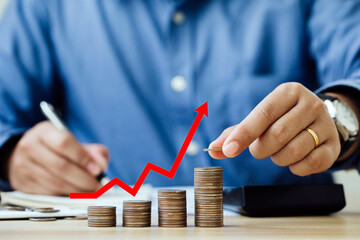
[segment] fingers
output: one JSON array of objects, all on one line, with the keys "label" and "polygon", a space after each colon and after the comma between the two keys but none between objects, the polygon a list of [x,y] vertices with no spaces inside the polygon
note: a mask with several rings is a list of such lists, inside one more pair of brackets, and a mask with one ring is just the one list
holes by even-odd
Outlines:
[{"label": "fingers", "polygon": [[85,149],[101,167],[101,170],[105,172],[106,171],[107,171],[109,159],[110,158],[108,149],[103,145],[99,144],[86,144],[82,146],[85,148]]},{"label": "fingers", "polygon": [[[315,104],[310,101],[300,101],[297,105],[284,115],[275,122],[258,138],[250,145],[249,149],[251,153],[254,157],[258,159],[262,159],[272,155],[288,145],[292,139],[296,137],[300,133],[311,124],[316,121],[319,122],[319,114],[323,113],[318,108],[324,107],[322,102]],[[316,126],[312,126],[318,131],[316,131],[325,141],[329,136],[328,129],[323,126],[319,126],[319,124]]]},{"label": "fingers", "polygon": [[101,172],[101,169],[98,164],[95,164],[95,160],[82,146],[69,132],[61,130],[56,129],[51,123],[46,122],[38,125],[42,128],[38,133],[41,143],[45,145],[53,151],[69,160],[70,161],[87,170],[95,176]]},{"label": "fingers", "polygon": [[[313,137],[310,133],[305,130],[303,130],[283,148],[279,151],[272,155],[271,156],[272,161],[277,165],[282,166],[288,166],[304,159],[310,152],[314,150],[315,146],[315,141]],[[331,135],[328,130],[323,128],[317,124],[313,124],[308,127],[316,133],[319,139],[319,146],[330,139]]]},{"label": "fingers", "polygon": [[[209,145],[209,148],[220,148],[222,147],[224,142],[232,131],[235,129],[236,125],[231,127],[230,127],[224,130],[218,138]],[[220,151],[221,152],[210,151],[209,153],[211,157],[215,158],[216,159],[221,159],[228,158]]]},{"label": "fingers", "polygon": [[45,189],[42,185],[38,185],[36,182],[36,179],[30,180],[29,178],[28,181],[22,185],[24,187],[20,189],[18,188],[13,188],[16,190],[26,193],[31,194],[46,195],[50,195],[47,189]]},{"label": "fingers", "polygon": [[255,107],[251,113],[239,124],[236,127],[230,134],[223,144],[223,153],[228,157],[235,157],[248,147],[252,142],[260,136],[278,119],[291,109],[297,103],[298,99],[299,85],[301,84],[291,83],[293,84],[281,85],[277,88]]},{"label": "fingers", "polygon": [[70,192],[75,192],[81,190],[77,188],[60,179],[52,174],[41,166],[35,163],[33,163],[34,166],[30,169],[32,169],[31,174],[38,177],[32,180],[34,181],[37,187],[36,188],[32,188],[33,192],[33,193],[40,194],[45,194],[49,195],[62,196],[69,195]]},{"label": "fingers", "polygon": [[290,171],[294,174],[300,176],[304,176],[308,175],[322,172],[326,170],[332,166],[336,159],[333,158],[334,155],[338,155],[339,148],[334,148],[330,141],[322,145],[315,149],[307,156],[302,160],[289,166]]},{"label": "fingers", "polygon": [[[56,190],[57,188],[50,185],[53,179],[50,176],[50,174],[44,174],[44,170],[41,170],[38,165],[37,165],[31,161],[17,161],[16,163],[12,162],[11,164],[13,164],[17,175],[15,178],[14,174],[11,174],[10,182],[13,189],[27,193],[34,194],[49,195],[60,195]],[[25,156],[21,156],[19,157],[25,158]],[[55,179],[54,181],[60,181]]]},{"label": "fingers", "polygon": [[61,181],[67,184],[72,186],[78,190],[76,191],[83,191],[85,192],[94,191],[94,189],[98,189],[100,185],[96,178],[86,171],[74,163],[70,161],[48,148],[48,146],[43,144],[39,142],[36,147],[32,151],[28,153],[30,160],[41,166]]},{"label": "fingers", "polygon": [[[31,175],[29,170],[31,169],[31,165],[30,161],[24,161],[20,160],[27,158],[19,152],[15,151],[12,155],[12,156],[16,155],[16,158],[13,157],[9,162],[9,180],[11,187],[15,190],[16,190],[28,193],[35,193],[34,190],[35,184],[34,184],[36,176]],[[41,187],[38,188],[41,189],[44,191],[46,191]]]}]

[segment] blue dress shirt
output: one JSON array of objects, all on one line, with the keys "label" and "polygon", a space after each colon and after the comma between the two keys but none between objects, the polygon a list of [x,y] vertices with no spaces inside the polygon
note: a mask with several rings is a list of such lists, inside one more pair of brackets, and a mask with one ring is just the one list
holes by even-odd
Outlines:
[{"label": "blue dress shirt", "polygon": [[[360,1],[326,0],[313,1],[301,0],[227,0],[172,1],[168,0],[108,0],[104,1],[88,0],[12,0],[9,5],[0,23],[0,147],[12,137],[22,133],[44,119],[39,108],[39,101],[46,100],[61,110],[66,123],[79,141],[103,143],[110,149],[111,161],[107,174],[110,178],[118,177],[129,184],[134,184],[148,161],[166,169],[170,168],[196,115],[193,110],[208,100],[209,105],[209,118],[204,118],[173,180],[151,172],[145,182],[157,185],[193,185],[193,167],[224,166],[224,185],[232,186],[263,184],[326,183],[333,181],[329,172],[303,177],[294,176],[287,167],[276,166],[270,159],[260,160],[254,159],[247,150],[236,158],[223,160],[214,160],[206,153],[198,150],[208,146],[225,128],[238,123],[269,93],[281,83],[293,81],[299,82],[315,92],[332,88],[359,91],[360,85]],[[341,168],[359,167],[359,151]],[[3,181],[2,188],[7,186]]]}]

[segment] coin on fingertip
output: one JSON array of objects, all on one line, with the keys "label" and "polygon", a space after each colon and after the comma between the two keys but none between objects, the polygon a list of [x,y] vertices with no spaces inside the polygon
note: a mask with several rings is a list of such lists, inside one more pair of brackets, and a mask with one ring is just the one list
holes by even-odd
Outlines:
[{"label": "coin on fingertip", "polygon": [[206,148],[202,150],[204,151],[208,151],[206,152],[211,151],[219,151],[217,152],[222,151],[222,148]]}]

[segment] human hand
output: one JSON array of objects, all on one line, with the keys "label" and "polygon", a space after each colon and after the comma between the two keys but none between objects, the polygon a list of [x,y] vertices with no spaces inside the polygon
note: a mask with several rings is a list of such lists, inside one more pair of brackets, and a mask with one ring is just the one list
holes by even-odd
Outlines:
[{"label": "human hand", "polygon": [[8,161],[8,176],[11,186],[16,190],[28,193],[50,195],[67,195],[71,192],[86,192],[95,191],[101,186],[96,177],[100,172],[106,170],[109,157],[108,149],[104,146],[99,144],[92,144],[82,145],[67,131],[57,129],[49,121],[45,121],[38,124],[26,132],[19,141],[15,147]]},{"label": "human hand", "polygon": [[[209,148],[222,148],[221,152],[210,152],[211,156],[216,159],[220,159],[237,156],[248,147],[252,155],[258,159],[263,159],[270,156],[273,162],[280,166],[288,166],[291,172],[296,175],[302,176],[322,172],[331,167],[338,157],[340,153],[340,139],[335,124],[328,113],[326,108],[321,99],[302,85],[298,83],[284,83],[278,87],[259,103],[245,119],[240,123],[224,130],[222,134],[213,142],[210,144]],[[315,149],[315,142],[313,136],[308,132],[304,130],[308,127],[315,132],[319,139],[319,145]]]}]

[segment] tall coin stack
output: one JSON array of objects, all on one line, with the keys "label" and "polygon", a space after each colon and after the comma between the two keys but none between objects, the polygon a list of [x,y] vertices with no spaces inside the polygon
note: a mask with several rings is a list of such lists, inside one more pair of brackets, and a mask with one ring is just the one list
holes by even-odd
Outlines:
[{"label": "tall coin stack", "polygon": [[186,190],[158,190],[158,221],[159,227],[187,227],[187,219],[186,196]]},{"label": "tall coin stack", "polygon": [[151,225],[151,201],[143,200],[130,200],[128,201],[124,201],[123,204],[123,226],[126,227],[150,227]]},{"label": "tall coin stack", "polygon": [[116,225],[116,207],[112,206],[89,206],[88,209],[88,226],[91,227],[115,227]]},{"label": "tall coin stack", "polygon": [[208,168],[194,168],[194,180],[195,202],[195,226],[200,227],[223,227],[223,171],[222,167],[210,167]]}]

